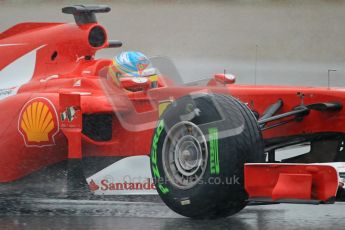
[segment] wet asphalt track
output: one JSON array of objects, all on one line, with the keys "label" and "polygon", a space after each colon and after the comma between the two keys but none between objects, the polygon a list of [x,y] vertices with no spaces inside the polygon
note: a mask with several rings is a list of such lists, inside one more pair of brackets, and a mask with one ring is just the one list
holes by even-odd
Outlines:
[{"label": "wet asphalt track", "polygon": [[23,208],[20,214],[13,209],[9,214],[0,216],[0,229],[4,230],[21,229],[125,229],[186,229],[301,229],[344,229],[345,222],[344,217],[345,204],[339,203],[332,205],[302,205],[284,204],[253,206],[249,206],[236,215],[224,219],[214,220],[194,220],[182,217],[168,209],[165,205],[159,202],[111,202],[64,200],[42,200],[39,199],[35,200],[26,200],[21,203],[21,208],[26,207],[26,212]]},{"label": "wet asphalt track", "polygon": [[[331,86],[345,86],[344,48],[345,26],[345,1],[291,1],[287,3],[280,1],[261,0],[252,5],[250,1],[201,1],[201,5],[189,1],[183,2],[174,0],[158,2],[150,0],[140,4],[136,1],[104,1],[113,7],[112,15],[99,15],[100,21],[110,30],[111,38],[123,40],[125,44],[122,50],[141,50],[150,55],[164,54],[171,57],[176,61],[187,81],[212,76],[212,73],[221,71],[225,68],[239,76],[238,83],[252,83],[256,80],[258,84],[327,85],[327,69],[338,69],[332,75]],[[179,216],[170,210],[162,203],[155,201],[144,202],[139,200],[99,201],[36,199],[15,200],[13,208],[8,206],[8,200],[0,200],[0,230],[11,229],[165,229],[321,229],[345,229],[345,204],[339,203],[332,205],[284,205],[249,206],[237,215],[225,219],[215,220],[193,220]],[[61,6],[68,5],[70,1],[57,1],[50,3],[38,0],[29,1],[13,0],[15,1],[0,0],[1,31],[20,21],[40,21],[48,19],[50,21],[72,21],[71,17],[60,13]],[[117,53],[113,50],[107,50],[99,55],[109,57]],[[89,1],[98,3],[103,1]]]}]

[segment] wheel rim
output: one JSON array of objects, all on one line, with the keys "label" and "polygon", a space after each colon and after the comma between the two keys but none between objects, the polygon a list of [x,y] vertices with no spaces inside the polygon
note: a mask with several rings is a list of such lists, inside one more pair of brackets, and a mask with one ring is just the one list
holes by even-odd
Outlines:
[{"label": "wheel rim", "polygon": [[208,152],[206,139],[199,127],[193,123],[188,121],[183,121],[173,126],[169,131],[164,141],[162,158],[164,170],[168,179],[172,185],[180,189],[189,189],[196,185],[202,178],[207,166]]}]

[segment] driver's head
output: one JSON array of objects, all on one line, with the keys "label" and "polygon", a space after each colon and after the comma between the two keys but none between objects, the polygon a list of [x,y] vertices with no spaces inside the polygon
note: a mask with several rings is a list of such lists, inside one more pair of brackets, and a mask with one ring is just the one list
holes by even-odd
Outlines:
[{"label": "driver's head", "polygon": [[132,78],[139,77],[150,77],[151,82],[153,78],[149,75],[152,75],[152,71],[149,71],[155,68],[149,68],[150,64],[151,65],[150,61],[147,57],[147,56],[140,52],[134,51],[125,51],[127,52],[122,52],[118,55],[113,58],[113,63],[110,69],[110,73],[113,79],[116,83],[120,83],[119,82],[122,77],[134,77]]},{"label": "driver's head", "polygon": [[137,52],[131,51],[129,52],[123,52],[116,56],[113,60],[113,64],[117,71],[118,78],[119,77],[140,77],[142,76],[142,72],[150,65],[150,61],[149,60],[145,55],[140,52]]}]

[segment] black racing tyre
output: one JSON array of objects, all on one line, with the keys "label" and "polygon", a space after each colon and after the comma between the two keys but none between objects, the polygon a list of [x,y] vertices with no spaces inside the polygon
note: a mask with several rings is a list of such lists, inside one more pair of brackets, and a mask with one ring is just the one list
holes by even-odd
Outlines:
[{"label": "black racing tyre", "polygon": [[152,174],[158,193],[167,206],[176,212],[184,216],[194,218],[214,218],[225,217],[237,213],[246,206],[247,195],[244,188],[244,162],[264,162],[264,150],[262,137],[256,119],[247,106],[230,96],[213,94],[186,95],[172,103],[161,116],[153,136],[150,159]]}]

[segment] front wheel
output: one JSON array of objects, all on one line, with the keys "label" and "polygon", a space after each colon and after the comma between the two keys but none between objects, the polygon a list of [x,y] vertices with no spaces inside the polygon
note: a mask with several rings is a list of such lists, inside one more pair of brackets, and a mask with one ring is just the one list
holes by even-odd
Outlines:
[{"label": "front wheel", "polygon": [[155,130],[151,148],[151,169],[157,190],[163,201],[174,211],[184,216],[195,218],[213,218],[229,216],[238,212],[246,206],[247,195],[244,189],[244,178],[243,171],[245,162],[263,162],[264,154],[262,137],[258,127],[256,119],[248,107],[232,97],[223,95],[200,94],[182,97],[170,105],[162,115]]}]

